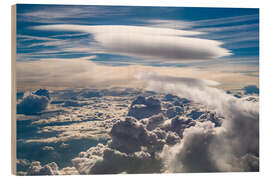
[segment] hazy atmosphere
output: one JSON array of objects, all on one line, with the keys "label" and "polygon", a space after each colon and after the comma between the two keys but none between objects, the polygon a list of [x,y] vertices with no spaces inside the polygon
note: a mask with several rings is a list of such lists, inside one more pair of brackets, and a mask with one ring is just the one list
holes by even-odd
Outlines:
[{"label": "hazy atmosphere", "polygon": [[18,4],[17,9],[17,48],[16,71],[17,93],[17,175],[24,175],[112,174],[119,173],[178,173],[201,172],[242,172],[259,171],[259,9],[217,8],[102,6],[26,5]]}]

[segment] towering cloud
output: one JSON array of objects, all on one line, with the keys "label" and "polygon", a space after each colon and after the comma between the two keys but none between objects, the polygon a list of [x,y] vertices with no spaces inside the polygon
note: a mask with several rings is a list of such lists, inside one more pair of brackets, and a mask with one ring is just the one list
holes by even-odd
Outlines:
[{"label": "towering cloud", "polygon": [[[165,147],[162,154],[168,172],[188,172],[193,171],[197,172],[212,171],[258,171],[259,145],[259,114],[258,103],[250,102],[239,99],[227,94],[223,91],[210,86],[216,84],[202,80],[193,80],[192,84],[180,78],[163,76],[156,74],[145,74],[143,80],[140,75],[139,78],[147,83],[147,89],[160,92],[173,93],[190,99],[196,102],[202,103],[209,107],[214,108],[216,112],[222,115],[225,119],[220,127],[215,127],[212,122],[196,123],[195,127],[186,128],[183,133],[183,138],[180,143],[172,147]],[[167,82],[163,80],[167,78]]]},{"label": "towering cloud", "polygon": [[[157,172],[157,173],[162,171],[162,162],[156,153],[161,151],[167,139],[172,145],[178,142],[179,139],[173,137],[178,135],[171,134],[167,135],[167,133],[158,128],[151,131],[147,130],[145,125],[141,122],[132,117],[128,117],[123,121],[118,121],[112,128],[110,133],[112,140],[106,145],[99,144],[95,147],[91,148],[85,152],[81,152],[79,156],[72,161],[77,170],[82,174],[96,174],[119,173],[148,173]],[[149,121],[151,121],[153,125],[153,119]]]},{"label": "towering cloud", "polygon": [[212,157],[211,148],[210,143],[211,144],[216,135],[216,132],[214,128],[214,124],[208,121],[203,123],[197,122],[196,126],[193,126],[184,130],[182,141],[178,144],[172,147],[165,146],[162,152],[162,157],[165,161],[166,171],[169,172],[215,172],[219,171],[215,163],[215,159]]}]

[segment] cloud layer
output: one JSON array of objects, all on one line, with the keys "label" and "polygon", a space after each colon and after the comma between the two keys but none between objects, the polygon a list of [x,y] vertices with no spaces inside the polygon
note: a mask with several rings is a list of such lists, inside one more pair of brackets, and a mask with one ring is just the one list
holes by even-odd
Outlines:
[{"label": "cloud layer", "polygon": [[[223,86],[237,88],[237,87],[241,88],[246,85],[253,84],[258,81],[258,77],[250,76],[242,74],[237,74],[233,72],[226,72],[218,71],[215,69],[202,69],[183,67],[185,68],[177,67],[155,67],[138,65],[120,66],[107,66],[95,63],[90,60],[96,57],[94,56],[88,56],[90,57],[78,58],[65,58],[41,59],[37,61],[17,62],[16,67],[18,87],[25,89],[34,87],[39,88],[50,87],[54,88],[63,87],[93,87],[97,88],[120,87],[134,87],[138,88],[142,87],[142,82],[138,79],[150,76],[152,76],[151,73],[146,76],[145,72],[153,72],[153,74],[158,73],[164,75],[160,80],[165,81],[171,81],[165,76],[175,76],[175,80],[189,82],[190,85],[194,84],[198,84],[198,81],[193,78],[200,77],[203,79],[209,79],[214,81],[205,80],[201,83],[206,83],[210,85],[218,85],[217,81]],[[214,77],[212,73],[216,74]]]},{"label": "cloud layer", "polygon": [[[173,92],[183,97],[187,97],[193,101],[205,105],[224,117],[224,121],[220,124],[214,120],[212,116],[199,115],[200,119],[187,115],[179,115],[171,119],[164,118],[162,114],[158,114],[151,117],[140,120],[128,117],[124,120],[116,122],[112,128],[110,133],[112,140],[106,145],[99,145],[81,153],[80,156],[73,160],[74,165],[79,172],[83,174],[102,173],[150,173],[167,172],[173,173],[180,172],[217,172],[240,171],[259,171],[259,149],[258,104],[233,97],[220,90],[210,86],[204,81],[196,80],[191,87],[190,84],[175,78],[156,74],[155,78],[151,79],[154,75],[148,77],[144,81],[149,85],[146,90],[154,90],[162,93]],[[133,105],[137,104],[141,105],[145,104],[146,99],[139,97],[133,101]],[[163,77],[170,80],[168,82],[162,81]],[[175,86],[169,86],[171,82]],[[118,161],[117,165],[113,162]]]},{"label": "cloud layer", "polygon": [[[31,125],[39,124],[43,126],[37,133],[49,133],[58,132],[50,138],[29,140],[25,143],[45,143],[42,147],[43,152],[54,151],[58,150],[55,143],[64,143],[69,144],[68,148],[77,148],[70,144],[72,140],[79,140],[78,144],[83,143],[86,147],[90,146],[88,150],[82,152],[72,160],[73,167],[67,167],[59,170],[55,163],[51,163],[43,166],[38,162],[31,163],[27,175],[77,174],[145,173],[162,173],[167,172],[171,173],[184,172],[217,172],[240,171],[259,171],[259,152],[258,101],[249,101],[244,98],[235,98],[232,94],[228,94],[214,87],[215,82],[196,79],[190,79],[192,85],[183,78],[150,73],[145,75],[142,81],[146,83],[145,90],[156,91],[147,95],[148,97],[141,96],[133,92],[128,102],[126,98],[122,103],[130,103],[122,115],[118,114],[110,120],[102,116],[96,121],[79,122],[88,119],[87,114],[92,114],[92,105],[76,110],[72,110],[69,119],[65,120],[58,119],[38,120]],[[84,93],[90,91],[85,89],[80,91],[59,91],[60,97],[67,97],[62,93],[77,94],[74,99],[81,97],[85,99],[91,99],[97,105],[97,100],[104,98],[114,105],[109,96],[93,97],[83,97]],[[91,139],[93,134],[99,138],[105,134],[109,136],[107,142],[91,147]],[[145,108],[139,112],[143,117],[135,118],[137,113],[127,116],[128,108],[130,112],[134,107]],[[154,106],[159,109],[149,116],[147,110],[151,110]],[[120,95],[116,104],[119,104],[119,99],[128,97]],[[82,110],[86,113],[79,113],[79,117],[74,115]],[[106,111],[112,111],[116,108],[108,109],[105,105]],[[56,92],[52,92],[54,100]],[[54,160],[41,163],[56,162]],[[51,126],[55,122],[60,124]],[[104,100],[101,104],[107,104]],[[73,121],[70,125],[65,124]],[[103,107],[97,106],[100,110]],[[75,122],[78,117],[78,123]]]}]

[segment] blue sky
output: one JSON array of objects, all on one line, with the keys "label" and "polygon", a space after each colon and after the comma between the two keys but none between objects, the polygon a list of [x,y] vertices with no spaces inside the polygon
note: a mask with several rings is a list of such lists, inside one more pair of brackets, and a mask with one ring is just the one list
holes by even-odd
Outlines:
[{"label": "blue sky", "polygon": [[173,7],[99,6],[57,5],[44,5],[18,4],[17,9],[17,62],[28,62],[38,61],[42,59],[70,59],[92,57],[88,59],[98,64],[118,67],[122,66],[137,65],[157,67],[195,67],[200,69],[217,68],[223,72],[232,71],[236,73],[241,73],[248,74],[252,76],[258,76],[259,67],[259,9],[235,8],[207,8]]}]

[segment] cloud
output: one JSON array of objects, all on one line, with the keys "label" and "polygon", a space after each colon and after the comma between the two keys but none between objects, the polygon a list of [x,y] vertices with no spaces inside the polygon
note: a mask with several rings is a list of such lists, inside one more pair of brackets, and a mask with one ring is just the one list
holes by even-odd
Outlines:
[{"label": "cloud", "polygon": [[81,96],[85,98],[102,97],[101,96],[103,95],[98,91],[84,90],[83,92],[82,90]]},{"label": "cloud", "polygon": [[[194,171],[198,172],[211,171],[258,171],[257,160],[259,157],[259,112],[258,103],[246,101],[239,99],[227,94],[223,91],[207,85],[204,81],[198,82],[192,85],[192,86],[184,81],[179,81],[173,77],[168,82],[160,80],[161,75],[156,75],[156,78],[146,78],[144,83],[147,83],[146,89],[163,93],[172,93],[190,99],[195,102],[203,104],[210,108],[213,108],[216,112],[224,117],[224,119],[220,127],[215,127],[213,123],[209,122],[197,123],[189,128],[184,129],[183,134],[183,138],[181,142],[173,147],[165,149],[163,153],[169,156],[163,156],[166,163],[168,172],[190,172]],[[250,163],[250,159],[255,159],[255,163]],[[198,144],[202,145],[199,148],[195,148]],[[196,156],[199,152],[200,156]],[[195,159],[191,157],[196,157]]]},{"label": "cloud", "polygon": [[[229,88],[240,88],[258,81],[258,77],[241,74],[237,74],[228,69],[222,71],[221,67],[208,67],[207,69],[187,67],[183,68],[179,67],[157,67],[137,65],[119,66],[107,66],[95,63],[91,60],[96,56],[87,56],[89,57],[77,58],[53,58],[41,59],[38,61],[16,62],[16,67],[18,87],[25,89],[30,88],[40,88],[49,87],[53,88],[70,87],[74,88],[78,87],[85,88],[89,87],[98,89],[103,88],[115,87],[138,88],[142,87],[142,83],[138,77],[141,76],[141,78],[148,77],[154,78],[152,74],[157,73],[168,76],[174,76],[181,79],[183,81],[190,82],[191,86],[194,81],[198,81],[194,78],[199,77],[206,79],[210,79],[206,82],[201,82],[208,84],[217,85],[220,81],[220,85]],[[254,69],[246,68],[240,70],[234,66],[233,69],[240,71],[248,71]],[[164,81],[168,80],[164,75],[163,80]],[[214,72],[217,76],[212,76]],[[144,72],[153,72],[151,73],[146,73]],[[214,84],[212,81],[216,81]]]},{"label": "cloud", "polygon": [[193,119],[185,117],[186,116],[177,116],[175,117],[170,120],[166,121],[166,123],[162,125],[162,127],[160,128],[167,130],[168,132],[168,130],[177,133],[175,134],[179,134],[177,135],[182,138],[183,136],[183,131],[187,128],[194,126],[196,123],[197,122],[193,120]]},{"label": "cloud", "polygon": [[[72,161],[77,170],[82,174],[96,174],[119,173],[160,173],[165,171],[166,166],[164,166],[164,157],[160,155],[164,146],[170,148],[182,141],[180,137],[184,129],[195,125],[195,123],[189,120],[178,117],[174,119],[169,120],[160,113],[157,113],[150,117],[139,120],[132,117],[127,117],[123,120],[117,121],[113,126],[110,132],[111,140],[106,145],[100,144],[85,151],[80,153],[78,157],[74,158]],[[146,98],[139,96],[130,105],[145,104],[147,100],[152,98]]]},{"label": "cloud", "polygon": [[165,118],[162,114],[162,113],[158,114],[152,116],[147,120],[147,124],[146,129],[149,130],[153,130],[157,128],[163,123],[164,123],[165,119]]},{"label": "cloud", "polygon": [[43,96],[39,96],[34,94],[32,94],[25,96],[17,105],[17,112],[18,114],[33,115],[37,113],[46,109],[49,103],[49,99],[47,97]]},{"label": "cloud", "polygon": [[43,166],[41,164],[39,161],[33,161],[30,165],[27,172],[23,175],[33,176],[44,175],[72,175],[79,174],[77,170],[73,167],[66,167],[62,169],[59,169],[58,165],[54,162],[49,163]]},{"label": "cloud", "polygon": [[54,151],[55,150],[54,147],[50,146],[44,146],[42,149],[42,150],[47,151]]},{"label": "cloud", "polygon": [[149,26],[154,27],[166,28],[177,29],[187,29],[192,28],[195,24],[190,21],[176,20],[172,20],[156,19],[149,19],[151,20],[147,19],[149,20],[142,20],[142,22],[147,23]]},{"label": "cloud", "polygon": [[48,90],[46,89],[40,89],[35,92],[33,93],[36,95],[40,96],[44,96],[48,98],[50,101],[50,95]]},{"label": "cloud", "polygon": [[67,100],[66,102],[65,100],[62,106],[63,107],[80,107],[85,106],[90,104],[86,102],[82,102],[71,100]]},{"label": "cloud", "polygon": [[133,78],[133,73],[136,69],[133,70],[129,69],[131,74],[128,76],[128,70],[123,67],[121,68],[98,65],[88,59],[95,58],[91,56],[91,57],[78,58],[72,59],[44,59],[39,61],[21,62],[17,62],[17,77],[19,85],[28,86],[28,85],[32,87],[36,85],[44,86],[63,87],[90,87],[88,86],[95,87],[99,85],[108,87],[111,84],[120,86],[126,84],[130,78]]},{"label": "cloud", "polygon": [[[251,21],[258,20],[259,18],[258,14],[250,14],[252,15],[247,15],[237,16],[227,17],[211,19],[207,19],[191,21],[174,20],[156,19],[145,20],[142,22],[145,22],[151,25],[151,26],[160,27],[168,27],[172,28],[189,29],[197,27],[213,26],[220,25],[227,25],[225,26],[230,27],[232,26],[227,26],[234,23]],[[196,30],[201,30],[198,28],[196,28]]]},{"label": "cloud", "polygon": [[139,151],[141,150],[142,146],[146,147],[149,152],[155,152],[155,150],[162,149],[163,146],[165,142],[156,135],[155,132],[149,132],[144,126],[144,125],[135,119],[131,117],[127,117],[124,121],[120,121],[113,126],[110,133],[112,140],[111,144],[110,142],[110,147],[111,147],[118,150],[122,152],[130,153],[134,152]]},{"label": "cloud", "polygon": [[183,136],[184,137],[180,143],[170,148],[166,146],[162,153],[162,157],[168,161],[167,168],[166,166],[168,172],[217,172],[218,170],[215,165],[211,158],[212,154],[208,152],[210,152],[210,148],[209,144],[213,141],[212,140],[215,136],[214,124],[208,121],[203,123],[197,122],[195,126],[185,129]]},{"label": "cloud", "polygon": [[26,175],[59,175],[58,169],[58,165],[54,162],[47,164],[43,166],[42,167],[39,161],[35,161],[33,162],[32,162],[28,170]]},{"label": "cloud", "polygon": [[176,106],[172,107],[171,107],[167,109],[166,114],[168,118],[172,118],[178,115],[182,115],[183,111],[183,108],[181,108],[178,106],[174,107]]},{"label": "cloud", "polygon": [[95,40],[98,44],[98,49],[101,49],[107,53],[138,57],[146,59],[169,61],[170,60],[202,60],[217,59],[221,57],[231,55],[230,51],[220,46],[224,43],[218,41],[191,37],[186,37],[201,34],[201,32],[179,30],[164,28],[159,28],[136,26],[103,26],[66,25],[46,25],[42,26],[37,26],[33,29],[40,30],[69,31],[87,32],[93,35]]},{"label": "cloud", "polygon": [[[258,28],[259,24],[246,24],[242,25],[228,26],[219,27],[203,28],[196,29],[199,31],[214,32],[217,32],[232,31],[245,30],[250,29],[254,30],[254,28]],[[257,34],[259,32],[253,32]]]},{"label": "cloud", "polygon": [[[107,145],[100,144],[87,150],[86,152],[81,152],[78,157],[73,159],[72,161],[77,170],[82,174],[96,174],[119,173],[154,173],[152,172],[160,173],[162,170],[162,164],[161,160],[156,153],[161,151],[165,143],[171,144],[172,145],[180,141],[176,133],[167,133],[156,126],[152,126],[156,123],[158,124],[162,122],[161,116],[160,115],[151,118],[147,121],[143,122],[131,117],[128,117],[124,120],[119,121],[114,124],[110,132],[111,140]],[[151,130],[147,130],[146,127]]]},{"label": "cloud", "polygon": [[141,80],[145,80],[150,79],[148,80],[164,83],[172,83],[170,84],[178,83],[182,83],[186,85],[186,86],[193,87],[197,87],[212,86],[216,86],[220,84],[220,83],[214,81],[208,80],[203,80],[194,78],[184,77],[168,76],[164,75],[160,75],[157,73],[150,72],[146,73],[145,72],[143,73],[138,73],[138,75],[136,77]]},{"label": "cloud", "polygon": [[[160,74],[151,74],[151,76],[145,79],[147,85],[144,90],[154,90],[158,92],[154,97],[147,97],[139,96],[132,101],[131,105],[157,104],[161,105],[162,112],[157,112],[149,117],[138,120],[132,117],[125,117],[125,114],[115,116],[118,120],[93,121],[83,122],[53,126],[44,126],[38,133],[56,133],[56,136],[45,139],[37,139],[29,140],[25,143],[33,142],[44,143],[61,143],[70,140],[80,140],[84,139],[87,141],[95,136],[99,138],[103,135],[108,136],[107,145],[100,144],[81,153],[71,161],[75,167],[69,167],[56,171],[60,174],[65,173],[96,174],[119,173],[153,173],[176,172],[213,172],[244,171],[258,171],[259,165],[258,138],[258,103],[236,98],[212,86],[215,83],[197,79],[193,85],[174,77],[164,76],[164,80]],[[183,112],[173,117],[168,119],[165,112],[168,107],[163,103],[171,103],[171,107],[177,107],[182,108]],[[41,171],[44,166],[36,164],[32,169],[37,175],[40,171],[44,174],[52,173],[49,167]],[[93,115],[91,107],[83,107],[80,110],[80,119],[87,115],[82,112]],[[88,90],[83,90],[75,92],[79,95]],[[107,101],[114,104],[114,102],[106,97]],[[73,111],[72,115],[78,114],[78,111]],[[171,95],[158,93],[168,93],[170,90]],[[183,96],[187,97],[189,100],[181,98]],[[222,115],[222,122],[218,119]],[[161,99],[170,100],[170,101],[161,101]],[[172,82],[175,86],[169,86]],[[150,77],[157,76],[152,80]],[[163,88],[159,88],[161,83]],[[76,119],[74,115],[71,119]],[[161,82],[157,83],[160,78]],[[174,103],[180,101],[179,104]]]},{"label": "cloud", "polygon": [[105,17],[120,16],[126,16],[130,13],[130,8],[128,7],[116,7],[112,8],[109,6],[74,6],[76,5],[70,6],[64,6],[60,5],[54,6],[41,5],[37,5],[32,9],[28,9],[28,10],[24,12],[18,13],[18,18],[22,21],[45,23],[63,23],[63,19],[65,22],[76,23],[89,23],[89,18]]},{"label": "cloud", "polygon": [[[21,159],[17,158],[16,163],[16,167],[17,171],[21,172],[26,171],[29,167],[30,163],[31,164],[29,160],[25,159]],[[25,174],[24,172],[23,174]],[[17,173],[18,175],[18,172]]]},{"label": "cloud", "polygon": [[152,97],[145,99],[144,97],[140,96],[138,96],[133,102],[130,107],[128,112],[128,116],[131,116],[136,118],[137,119],[141,119],[150,117],[155,114],[157,114],[161,112],[161,102],[157,99],[152,98]]},{"label": "cloud", "polygon": [[[71,140],[80,140],[84,139],[97,140],[108,139],[108,129],[106,129],[105,123],[108,123],[107,127],[108,126],[110,125],[108,121],[102,122],[101,121],[91,122],[92,121],[80,122],[81,120],[76,120],[74,116],[70,121],[71,121],[74,123],[69,125],[65,125],[63,121],[61,122],[60,118],[52,122],[52,120],[42,121],[42,123],[53,123],[53,122],[63,123],[63,125],[53,126],[47,125],[37,132],[40,133],[53,133],[55,134],[53,136],[38,138],[30,138],[25,141],[27,143],[46,143],[44,144],[52,143],[56,143],[67,142]],[[55,136],[56,133],[57,136]]]},{"label": "cloud", "polygon": [[[199,37],[201,38],[218,40],[223,42],[228,46],[225,47],[230,49],[233,47],[227,45],[233,42],[240,42],[254,40],[258,40],[258,31],[259,23],[254,21],[258,21],[258,15],[254,14],[256,15],[241,16],[221,18],[216,19],[212,19],[193,21],[169,20],[165,20],[157,19],[142,21],[148,23],[152,27],[161,27],[175,29],[183,29],[195,31],[203,33]],[[234,25],[235,22],[246,23],[239,25]],[[253,21],[252,24],[247,23],[244,21],[249,21]],[[241,48],[238,43],[236,48]],[[254,46],[249,43],[249,46],[255,47]]]},{"label": "cloud", "polygon": [[31,41],[35,40],[42,41],[53,41],[57,40],[57,39],[46,37],[31,36],[27,35],[20,35],[20,34],[16,36],[21,39],[19,40],[22,41]]},{"label": "cloud", "polygon": [[[258,171],[258,144],[256,145],[258,141],[258,130],[254,121],[258,121],[256,114],[256,110],[252,109],[257,105],[251,104],[244,106],[240,104],[234,105],[233,104],[228,105],[229,110],[221,113],[225,116],[224,123],[218,126],[212,121],[216,118],[206,113],[201,113],[202,119],[194,119],[185,115],[181,115],[171,119],[168,119],[161,114],[156,114],[148,118],[140,120],[130,117],[115,123],[112,128],[110,133],[111,139],[107,145],[100,145],[91,148],[85,152],[80,153],[80,155],[72,161],[77,170],[82,174],[131,173],[144,173],[175,172],[198,172],[241,171]],[[206,88],[214,88],[209,86],[201,81],[198,86],[187,86],[186,91],[191,91],[191,89],[198,88],[202,91]],[[140,96],[130,104],[145,104],[146,99]],[[185,109],[185,114],[190,111]],[[186,83],[181,81],[177,84]],[[148,83],[150,79],[145,79]],[[215,109],[220,113],[220,109]],[[234,100],[233,96],[229,96]],[[248,137],[250,140],[244,139]],[[119,163],[115,164],[116,160]]]},{"label": "cloud", "polygon": [[72,160],[73,163],[77,170],[82,174],[104,174],[127,173],[150,173],[154,171],[159,172],[160,168],[160,161],[152,157],[149,153],[142,151],[134,153],[130,153],[128,154],[108,147],[101,144],[99,144],[95,147],[91,148],[85,152],[80,153],[79,157]]},{"label": "cloud", "polygon": [[[48,145],[56,147],[55,144],[63,143],[64,142],[68,144],[73,140],[79,141],[83,140],[105,141],[109,138],[108,134],[115,121],[119,119],[123,119],[127,113],[128,105],[127,103],[132,99],[131,95],[125,93],[124,97],[122,92],[134,93],[138,93],[138,91],[132,90],[112,89],[112,94],[107,90],[97,92],[107,95],[97,98],[90,98],[86,100],[83,98],[84,101],[72,101],[72,103],[77,102],[79,105],[87,103],[90,105],[80,106],[80,108],[68,107],[62,107],[69,97],[73,97],[72,99],[78,98],[79,99],[84,92],[89,92],[89,90],[84,89],[82,90],[66,89],[64,90],[52,90],[53,99],[58,101],[62,104],[52,104],[49,110],[42,114],[40,118],[36,117],[34,121],[31,122],[31,126],[38,127],[43,127],[36,129],[36,133],[41,135],[38,137],[30,137],[25,139],[25,144],[37,144]],[[120,97],[111,97],[117,95],[117,90]],[[94,90],[90,92],[98,91]],[[52,145],[48,144],[52,142]]]},{"label": "cloud", "polygon": [[79,173],[76,169],[75,167],[66,167],[62,169],[61,169],[59,173],[61,174],[59,175],[78,175]]}]

